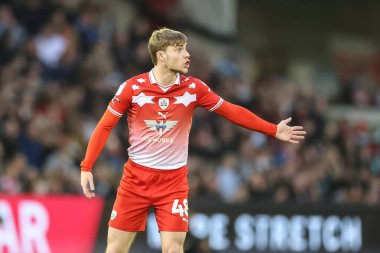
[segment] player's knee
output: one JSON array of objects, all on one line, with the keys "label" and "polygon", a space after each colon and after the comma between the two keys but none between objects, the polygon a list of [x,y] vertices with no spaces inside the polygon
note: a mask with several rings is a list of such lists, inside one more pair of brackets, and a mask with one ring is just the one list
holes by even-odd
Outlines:
[{"label": "player's knee", "polygon": [[129,251],[126,251],[123,249],[113,247],[109,247],[109,245],[106,249],[106,253],[126,253]]},{"label": "player's knee", "polygon": [[163,253],[183,253],[183,245],[179,243],[175,242],[177,243],[171,243],[167,245],[166,246],[163,250]]},{"label": "player's knee", "polygon": [[129,244],[122,240],[115,238],[108,238],[107,246],[106,249],[106,253],[127,253],[129,252],[130,244]]},{"label": "player's knee", "polygon": [[114,243],[109,243],[111,244],[108,244],[106,249],[106,253],[128,253],[130,249],[123,247],[123,245]]}]

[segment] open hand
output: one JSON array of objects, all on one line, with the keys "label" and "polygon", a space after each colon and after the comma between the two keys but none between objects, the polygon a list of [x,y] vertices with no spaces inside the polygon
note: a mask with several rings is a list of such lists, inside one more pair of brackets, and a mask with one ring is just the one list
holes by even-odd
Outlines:
[{"label": "open hand", "polygon": [[280,140],[285,141],[292,143],[299,143],[299,140],[305,138],[306,131],[304,131],[302,126],[290,126],[286,125],[291,121],[290,117],[286,119],[281,121],[277,126],[276,138]]},{"label": "open hand", "polygon": [[[81,171],[81,185],[85,196],[90,199],[95,197],[95,193],[93,192],[95,189],[93,180],[93,176],[91,172],[87,171]],[[89,186],[90,188],[87,187]]]}]

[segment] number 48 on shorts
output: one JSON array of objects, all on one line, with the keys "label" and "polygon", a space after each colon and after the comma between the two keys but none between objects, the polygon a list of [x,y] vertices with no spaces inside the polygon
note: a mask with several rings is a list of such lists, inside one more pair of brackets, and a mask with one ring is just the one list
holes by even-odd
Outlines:
[{"label": "number 48 on shorts", "polygon": [[[179,199],[175,199],[173,202],[172,209],[172,214],[179,214],[180,217],[187,222],[188,212],[188,200],[184,198],[181,204]],[[184,217],[185,215],[186,217],[186,218]]]}]

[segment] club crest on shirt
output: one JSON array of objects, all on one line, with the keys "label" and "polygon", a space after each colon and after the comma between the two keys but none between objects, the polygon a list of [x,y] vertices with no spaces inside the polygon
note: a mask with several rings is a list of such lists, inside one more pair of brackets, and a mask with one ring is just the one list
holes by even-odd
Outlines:
[{"label": "club crest on shirt", "polygon": [[165,110],[169,105],[169,99],[167,98],[160,98],[158,102],[159,102],[159,105],[162,110]]}]

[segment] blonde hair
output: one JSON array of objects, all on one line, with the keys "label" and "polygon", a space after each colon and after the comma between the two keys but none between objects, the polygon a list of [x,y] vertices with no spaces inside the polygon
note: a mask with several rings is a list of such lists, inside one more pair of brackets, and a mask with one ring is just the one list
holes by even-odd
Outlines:
[{"label": "blonde hair", "polygon": [[169,46],[184,45],[187,41],[187,37],[182,33],[178,31],[173,30],[166,28],[163,28],[153,31],[148,43],[148,47],[151,58],[154,65],[157,65],[157,52],[159,51],[163,51]]}]

